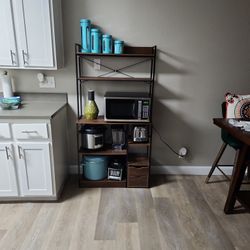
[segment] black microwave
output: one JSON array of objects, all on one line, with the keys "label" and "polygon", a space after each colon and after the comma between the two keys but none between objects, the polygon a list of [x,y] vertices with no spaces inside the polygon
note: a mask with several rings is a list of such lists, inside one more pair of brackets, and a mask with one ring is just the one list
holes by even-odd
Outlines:
[{"label": "black microwave", "polygon": [[147,93],[131,92],[107,92],[104,97],[105,105],[104,117],[105,121],[110,121],[117,122],[121,121],[138,122],[150,122],[150,113],[151,99]]}]

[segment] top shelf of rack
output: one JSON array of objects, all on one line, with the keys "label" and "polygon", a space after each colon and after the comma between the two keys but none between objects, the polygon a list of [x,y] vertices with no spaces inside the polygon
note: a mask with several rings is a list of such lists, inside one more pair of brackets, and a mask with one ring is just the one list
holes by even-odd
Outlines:
[{"label": "top shelf of rack", "polygon": [[138,47],[124,46],[124,53],[122,54],[112,54],[94,53],[84,53],[80,52],[81,45],[77,44],[76,43],[77,49],[77,53],[75,53],[79,56],[90,56],[101,57],[99,56],[106,57],[150,57],[148,58],[156,56],[155,55],[156,50],[156,46],[150,47]]}]

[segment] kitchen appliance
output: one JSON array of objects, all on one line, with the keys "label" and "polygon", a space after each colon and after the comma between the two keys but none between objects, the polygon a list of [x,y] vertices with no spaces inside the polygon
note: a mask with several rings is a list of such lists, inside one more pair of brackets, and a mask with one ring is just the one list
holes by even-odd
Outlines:
[{"label": "kitchen appliance", "polygon": [[108,157],[104,156],[85,156],[83,159],[83,170],[84,176],[86,179],[93,180],[100,180],[106,178],[108,173],[107,174],[108,162]]},{"label": "kitchen appliance", "polygon": [[133,122],[150,122],[150,112],[151,100],[148,93],[135,92],[107,92],[104,97],[105,103],[105,110],[104,119],[107,121],[112,121],[116,122],[123,121],[128,122],[126,121]]},{"label": "kitchen appliance", "polygon": [[113,159],[109,165],[108,170],[108,179],[114,180],[118,180],[121,181],[122,179],[123,166],[122,162],[118,159]]},{"label": "kitchen appliance", "polygon": [[82,145],[84,149],[86,149],[93,150],[102,148],[104,144],[104,127],[102,126],[91,126],[85,125],[81,131],[82,135]]},{"label": "kitchen appliance", "polygon": [[122,150],[123,146],[125,145],[125,131],[121,128],[112,128],[112,147],[113,149]]},{"label": "kitchen appliance", "polygon": [[148,140],[148,131],[146,127],[140,126],[136,126],[134,127],[133,136],[133,141],[136,142],[147,142]]}]

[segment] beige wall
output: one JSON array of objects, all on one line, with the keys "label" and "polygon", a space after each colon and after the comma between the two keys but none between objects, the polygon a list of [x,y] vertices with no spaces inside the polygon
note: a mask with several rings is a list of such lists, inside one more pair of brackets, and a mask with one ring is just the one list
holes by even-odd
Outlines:
[{"label": "beige wall", "polygon": [[[157,45],[159,50],[157,64],[157,73],[155,90],[154,125],[170,145],[177,149],[184,145],[191,151],[188,159],[179,159],[166,148],[155,134],[153,140],[153,157],[155,164],[164,165],[209,165],[220,144],[220,131],[212,123],[212,118],[220,116],[220,104],[226,91],[231,91],[237,93],[249,93],[250,67],[250,41],[249,37],[250,9],[250,2],[246,0],[219,0],[215,1],[201,0],[107,0],[103,1],[93,0],[62,0],[63,12],[65,56],[65,68],[57,71],[45,72],[56,77],[56,88],[52,92],[68,92],[71,110],[69,120],[69,139],[70,150],[69,164],[76,164],[75,127],[75,115],[76,105],[75,96],[76,90],[75,83],[74,42],[80,42],[79,22],[80,18],[87,18],[107,32],[134,46],[148,46]],[[11,72],[16,81],[16,87],[18,91],[40,92],[36,77],[38,71],[30,70],[16,70]],[[101,85],[95,85],[97,92],[99,88],[106,89]],[[98,97],[97,101],[100,106],[102,99]]]}]

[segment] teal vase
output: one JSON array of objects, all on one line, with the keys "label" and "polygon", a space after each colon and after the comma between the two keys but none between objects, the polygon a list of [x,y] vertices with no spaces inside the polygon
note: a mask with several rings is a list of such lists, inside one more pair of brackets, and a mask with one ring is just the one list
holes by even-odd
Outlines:
[{"label": "teal vase", "polygon": [[85,119],[90,120],[97,119],[99,112],[98,106],[97,105],[95,101],[95,92],[93,90],[89,90],[88,93],[88,100],[85,106],[84,113]]}]

